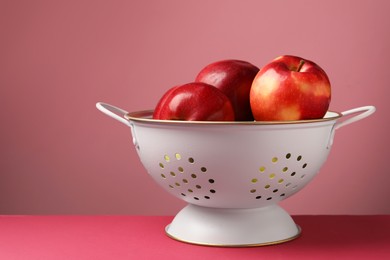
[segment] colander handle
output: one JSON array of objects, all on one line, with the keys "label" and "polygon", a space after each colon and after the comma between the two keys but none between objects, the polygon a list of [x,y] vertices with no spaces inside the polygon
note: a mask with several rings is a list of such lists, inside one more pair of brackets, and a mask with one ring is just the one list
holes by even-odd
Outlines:
[{"label": "colander handle", "polygon": [[123,117],[128,113],[128,112],[122,109],[106,103],[100,102],[96,103],[97,110],[99,110],[110,117],[126,125],[131,127],[132,126],[130,122]]},{"label": "colander handle", "polygon": [[359,115],[352,116],[344,120],[342,120],[336,123],[334,128],[335,130],[347,125],[355,122],[365,118],[369,116],[375,112],[376,108],[373,106],[364,106],[362,107],[361,107],[345,111],[341,113],[343,115],[342,119],[343,118],[350,115],[358,114]]},{"label": "colander handle", "polygon": [[125,115],[129,113],[127,111],[109,104],[101,102],[97,102],[96,105],[97,109],[99,110],[110,117],[130,127],[133,139],[133,143],[137,149],[139,149],[139,145],[137,140],[135,131],[133,123],[125,118]]}]

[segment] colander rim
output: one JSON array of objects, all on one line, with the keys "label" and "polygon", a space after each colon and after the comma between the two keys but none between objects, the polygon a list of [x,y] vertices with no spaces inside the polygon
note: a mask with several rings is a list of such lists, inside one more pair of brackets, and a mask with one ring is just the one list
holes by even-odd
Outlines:
[{"label": "colander rim", "polygon": [[317,119],[297,120],[275,121],[193,121],[171,120],[161,120],[152,118],[153,112],[154,110],[151,109],[147,110],[142,110],[138,111],[130,112],[124,115],[125,120],[140,122],[149,123],[172,124],[195,125],[274,125],[297,124],[302,124],[322,122],[336,120],[344,115],[339,112],[329,110],[323,118]]}]

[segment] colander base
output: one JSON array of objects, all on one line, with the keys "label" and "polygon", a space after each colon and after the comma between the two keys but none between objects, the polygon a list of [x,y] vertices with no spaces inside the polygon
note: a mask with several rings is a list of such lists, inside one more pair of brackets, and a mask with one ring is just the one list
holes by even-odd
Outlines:
[{"label": "colander base", "polygon": [[189,204],[178,213],[170,224],[165,229],[167,235],[172,238],[179,241],[194,244],[210,246],[229,247],[247,247],[262,246],[283,243],[299,237],[301,230],[299,226],[295,224],[291,216],[278,205],[273,205],[261,208],[243,209],[208,208]]}]

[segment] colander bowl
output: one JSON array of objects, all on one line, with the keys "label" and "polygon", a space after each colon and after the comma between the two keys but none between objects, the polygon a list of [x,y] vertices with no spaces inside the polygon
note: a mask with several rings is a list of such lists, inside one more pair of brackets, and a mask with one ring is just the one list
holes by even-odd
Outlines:
[{"label": "colander bowl", "polygon": [[141,161],[147,172],[161,187],[174,196],[188,203],[165,229],[168,236],[181,241],[197,244],[217,246],[256,246],[280,243],[294,239],[301,233],[300,227],[296,225],[290,215],[279,206],[278,202],[291,196],[308,184],[316,175],[327,158],[332,146],[335,130],[371,115],[376,109],[372,106],[365,106],[340,113],[329,111],[324,118],[315,120],[260,122],[217,122],[152,120],[152,110],[129,113],[122,109],[99,101],[97,108],[107,115],[130,127],[135,147]]}]

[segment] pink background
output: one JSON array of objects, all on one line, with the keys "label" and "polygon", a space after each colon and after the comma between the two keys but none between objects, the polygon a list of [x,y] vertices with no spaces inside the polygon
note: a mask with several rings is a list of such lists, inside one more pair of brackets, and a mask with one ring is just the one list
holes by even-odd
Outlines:
[{"label": "pink background", "polygon": [[390,90],[389,74],[390,44],[390,2],[386,0],[346,1],[311,1],[307,0],[283,1],[207,1],[201,0],[177,1],[48,1],[0,0],[0,134],[0,214],[124,214],[173,215],[185,204],[164,191],[147,175],[132,145],[129,129],[99,112],[95,107],[96,101],[104,101],[132,111],[153,108],[160,97],[171,86],[192,81],[199,70],[212,61],[229,58],[244,59],[261,67],[278,55],[293,54],[315,61],[327,71],[332,83],[333,91],[332,110],[342,111],[365,105],[375,105],[378,111],[371,117],[337,131],[334,145],[328,160],[317,177],[305,189],[280,204],[292,214],[390,214],[389,132]]}]

